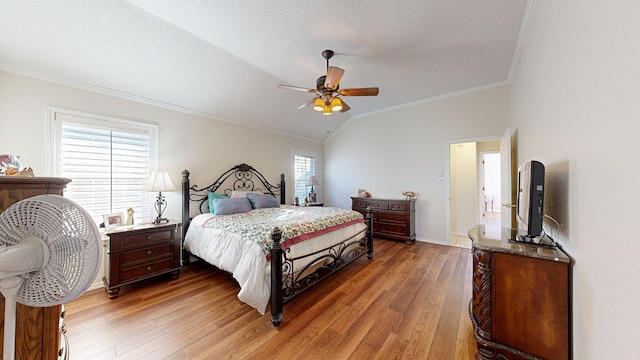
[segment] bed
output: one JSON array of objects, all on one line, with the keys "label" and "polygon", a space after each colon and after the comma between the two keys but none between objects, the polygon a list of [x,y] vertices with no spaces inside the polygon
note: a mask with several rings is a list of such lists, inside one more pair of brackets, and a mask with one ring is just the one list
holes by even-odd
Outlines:
[{"label": "bed", "polygon": [[[286,205],[286,185],[283,173],[277,185],[272,184],[258,171],[248,164],[239,164],[226,171],[208,186],[202,187],[190,184],[189,172],[184,169],[182,183],[183,207],[182,211],[184,255],[185,263],[193,256],[231,274],[241,287],[237,297],[264,315],[269,301],[271,305],[271,322],[278,327],[283,319],[283,305],[337,271],[365,255],[371,260],[373,256],[372,217],[370,209],[364,215],[354,211],[336,208]],[[193,218],[191,204],[196,205]]]}]

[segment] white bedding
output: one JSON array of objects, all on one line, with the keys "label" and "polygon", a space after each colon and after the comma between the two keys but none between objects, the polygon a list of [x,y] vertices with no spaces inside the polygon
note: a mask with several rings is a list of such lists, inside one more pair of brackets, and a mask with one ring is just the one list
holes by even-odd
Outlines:
[{"label": "white bedding", "polygon": [[[216,215],[208,214],[202,214],[195,217],[191,222],[184,241],[185,248],[194,255],[223,270],[230,272],[240,285],[238,296],[240,300],[257,309],[263,315],[270,298],[270,265],[261,247],[255,242],[248,241],[241,235],[215,229],[204,227],[207,220]],[[362,231],[365,227],[364,223],[357,223],[289,246],[289,257],[300,256],[337,243]],[[297,264],[298,269],[306,264]]]}]

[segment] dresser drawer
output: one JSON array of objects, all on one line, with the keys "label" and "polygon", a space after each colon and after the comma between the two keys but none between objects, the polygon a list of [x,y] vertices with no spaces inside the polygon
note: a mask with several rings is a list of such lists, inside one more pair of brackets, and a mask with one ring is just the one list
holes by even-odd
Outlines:
[{"label": "dresser drawer", "polygon": [[408,211],[409,209],[409,203],[405,201],[393,201],[389,202],[389,210],[398,211]]},{"label": "dresser drawer", "polygon": [[370,205],[372,209],[377,210],[388,210],[389,208],[389,202],[387,201],[381,201],[369,200],[368,203],[369,207]]},{"label": "dresser drawer", "polygon": [[172,258],[168,258],[132,267],[126,268],[121,269],[121,273],[120,280],[123,283],[140,278],[144,278],[153,275],[168,271],[174,269]]},{"label": "dresser drawer", "polygon": [[380,211],[378,214],[378,220],[382,222],[392,222],[405,224],[408,220],[408,214],[404,213],[390,212]]},{"label": "dresser drawer", "polygon": [[173,245],[170,243],[166,244],[139,249],[126,251],[121,253],[120,258],[120,263],[121,267],[131,266],[137,264],[143,263],[147,263],[156,259],[163,257],[171,257],[173,253],[172,248]]},{"label": "dresser drawer", "polygon": [[378,231],[388,233],[399,235],[406,235],[406,232],[407,228],[405,225],[401,224],[393,224],[380,222],[378,225]]},{"label": "dresser drawer", "polygon": [[368,206],[366,200],[358,199],[352,199],[352,207],[362,208],[366,208]]},{"label": "dresser drawer", "polygon": [[158,243],[169,241],[173,240],[174,231],[169,228],[166,228],[155,231],[149,231],[142,233],[127,235],[123,235],[120,237],[121,245],[121,249],[127,249],[139,247],[152,245]]}]

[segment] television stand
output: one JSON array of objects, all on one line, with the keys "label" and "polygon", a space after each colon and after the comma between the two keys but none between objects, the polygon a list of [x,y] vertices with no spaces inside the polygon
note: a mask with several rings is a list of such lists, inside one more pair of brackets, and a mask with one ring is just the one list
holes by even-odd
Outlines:
[{"label": "television stand", "polygon": [[511,359],[557,359],[564,360],[571,359],[571,305],[570,300],[571,258],[559,248],[554,248],[510,240],[508,234],[513,234],[510,228],[502,232],[502,239],[486,239],[484,226],[478,225],[469,230],[468,234],[472,241],[473,270],[472,297],[469,306],[469,313],[473,326],[478,349],[475,359],[480,360]]}]

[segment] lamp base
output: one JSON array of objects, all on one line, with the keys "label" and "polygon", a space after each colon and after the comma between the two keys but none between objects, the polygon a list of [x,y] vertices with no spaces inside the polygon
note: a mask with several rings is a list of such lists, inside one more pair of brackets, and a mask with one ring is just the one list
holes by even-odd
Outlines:
[{"label": "lamp base", "polygon": [[154,219],[153,224],[159,224],[164,222],[167,223],[169,222],[169,219],[165,218],[156,217],[158,218]]}]

